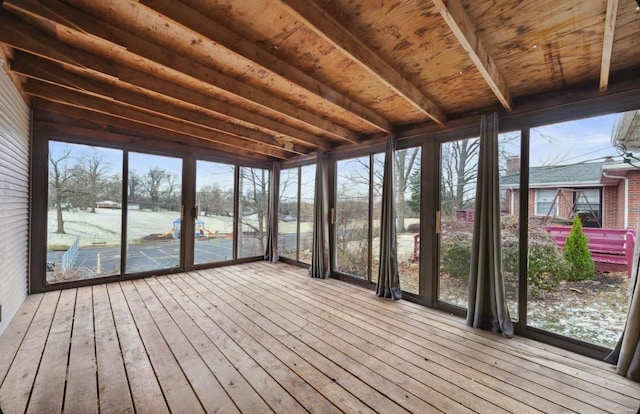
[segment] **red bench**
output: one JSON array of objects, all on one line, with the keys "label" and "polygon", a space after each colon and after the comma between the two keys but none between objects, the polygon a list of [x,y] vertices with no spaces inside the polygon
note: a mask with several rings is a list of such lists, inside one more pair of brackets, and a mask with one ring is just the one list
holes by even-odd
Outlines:
[{"label": "red bench", "polygon": [[[602,263],[622,264],[626,265],[629,277],[632,275],[632,265],[636,236],[635,231],[623,229],[583,228],[584,233],[588,240],[588,247],[594,261]],[[566,239],[571,230],[571,226],[544,226],[545,230],[552,236],[558,247],[563,248],[566,242]]]}]

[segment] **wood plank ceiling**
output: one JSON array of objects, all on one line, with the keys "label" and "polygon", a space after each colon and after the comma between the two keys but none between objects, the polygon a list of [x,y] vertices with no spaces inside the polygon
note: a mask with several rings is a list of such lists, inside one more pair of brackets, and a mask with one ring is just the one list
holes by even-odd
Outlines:
[{"label": "wood plank ceiling", "polygon": [[345,145],[364,143],[371,137],[397,132],[409,125],[447,124],[448,119],[498,106],[510,111],[516,98],[565,89],[591,80],[604,91],[616,74],[640,67],[636,44],[640,29],[640,13],[635,12],[635,0],[567,1],[545,0],[537,1],[497,0],[482,3],[469,0],[213,0],[109,0],[4,0],[0,12],[0,46],[36,110],[36,131],[56,136],[108,139],[118,143],[143,143],[153,138],[169,149],[218,154],[264,161],[292,158]]}]

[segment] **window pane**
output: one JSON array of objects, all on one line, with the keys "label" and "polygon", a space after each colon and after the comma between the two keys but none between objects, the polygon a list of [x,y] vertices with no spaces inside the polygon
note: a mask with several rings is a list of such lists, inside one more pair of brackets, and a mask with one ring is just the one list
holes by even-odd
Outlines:
[{"label": "window pane", "polygon": [[120,274],[122,206],[122,181],[121,177],[123,158],[122,151],[96,147],[51,141],[49,145],[49,189],[47,235],[47,266],[46,277],[47,283],[52,283]]},{"label": "window pane", "polygon": [[[373,197],[372,201],[373,205],[372,230],[372,244],[371,261],[372,265],[371,274],[371,278],[372,282],[377,282],[379,273],[380,232],[382,203],[382,190],[384,169],[385,153],[374,154],[374,165],[372,189],[373,189]],[[404,285],[400,287],[404,290]]]},{"label": "window pane", "polygon": [[555,217],[557,213],[557,207],[559,203],[557,196],[557,189],[556,188],[552,189],[535,189],[536,210],[535,215],[539,216],[543,216],[551,218]]},{"label": "window pane", "polygon": [[[626,187],[627,180],[632,182],[640,173],[633,165],[623,162],[612,142],[621,143],[621,155],[625,154],[634,143],[629,140],[638,134],[620,130],[621,115],[609,115],[544,126],[531,129],[530,158],[530,194],[535,191],[537,199],[537,216],[532,218],[528,224],[529,237],[528,292],[528,325],[573,338],[613,348],[623,329],[627,312],[629,283],[625,246],[637,224],[638,205],[634,205],[633,190]],[[582,226],[583,242],[573,243],[568,241],[573,222]],[[540,214],[554,199],[556,207],[553,215]],[[589,228],[599,226],[596,217],[601,221],[602,229]]]},{"label": "window pane", "polygon": [[520,184],[520,132],[512,132],[499,135],[498,151],[499,155],[500,171],[501,219],[502,257],[503,271],[508,307],[512,321],[518,320],[519,255],[519,244]]},{"label": "window pane", "polygon": [[200,210],[200,216],[196,223],[194,254],[194,264],[208,263],[233,259],[234,192],[235,167],[231,165],[201,161],[197,161],[196,188],[196,202]]},{"label": "window pane", "polygon": [[417,294],[419,287],[419,267],[418,252],[420,228],[419,218],[420,214],[420,194],[421,190],[420,171],[421,148],[412,148],[396,151],[396,203],[399,271],[401,290]]},{"label": "window pane", "polygon": [[336,270],[362,278],[367,278],[369,252],[368,251],[369,189],[370,180],[369,175],[369,157],[361,157],[361,158],[345,160],[337,162],[337,191],[335,224],[336,232]]},{"label": "window pane", "polygon": [[440,193],[440,210],[441,214],[440,231],[440,268],[438,286],[438,300],[464,307],[467,307],[468,281],[471,259],[471,246],[473,234],[473,228],[478,161],[479,138],[471,138],[441,144],[440,160],[441,166]]},{"label": "window pane", "polygon": [[296,259],[297,246],[298,206],[298,168],[282,170],[280,176],[279,222],[278,227],[278,248],[279,254],[285,257]]},{"label": "window pane", "polygon": [[305,263],[311,263],[312,234],[313,228],[313,216],[315,192],[315,187],[316,165],[301,166],[301,179],[300,214],[300,231],[299,238],[300,242],[299,261]]},{"label": "window pane", "polygon": [[182,159],[130,152],[129,157],[127,220],[127,254],[126,269],[127,273],[134,273],[180,267],[181,218],[180,211],[182,200],[181,190],[182,180]]},{"label": "window pane", "polygon": [[239,190],[240,194],[239,219],[238,250],[238,258],[263,256],[265,252],[268,211],[269,177],[270,171],[256,168],[240,167],[240,186]]}]

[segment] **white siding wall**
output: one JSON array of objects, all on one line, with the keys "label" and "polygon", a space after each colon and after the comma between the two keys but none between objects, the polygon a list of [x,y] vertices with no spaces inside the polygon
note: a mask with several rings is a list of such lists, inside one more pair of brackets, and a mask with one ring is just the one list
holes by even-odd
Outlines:
[{"label": "white siding wall", "polygon": [[2,333],[26,297],[28,288],[28,250],[29,208],[29,171],[30,141],[29,136],[30,112],[28,107],[2,67],[0,67],[0,303],[2,307],[2,319],[0,323],[0,334]]}]

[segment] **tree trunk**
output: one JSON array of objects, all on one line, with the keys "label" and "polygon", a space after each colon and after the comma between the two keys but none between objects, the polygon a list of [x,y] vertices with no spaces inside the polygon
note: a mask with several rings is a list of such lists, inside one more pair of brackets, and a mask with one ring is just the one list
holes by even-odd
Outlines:
[{"label": "tree trunk", "polygon": [[467,161],[468,155],[468,144],[470,140],[466,139],[459,142],[460,147],[459,158],[457,167],[456,188],[455,202],[454,211],[463,207],[464,200],[465,174],[465,169]]},{"label": "tree trunk", "polygon": [[61,234],[65,234],[63,217],[62,210],[62,202],[61,197],[57,196],[56,198],[57,228],[56,233]]}]

